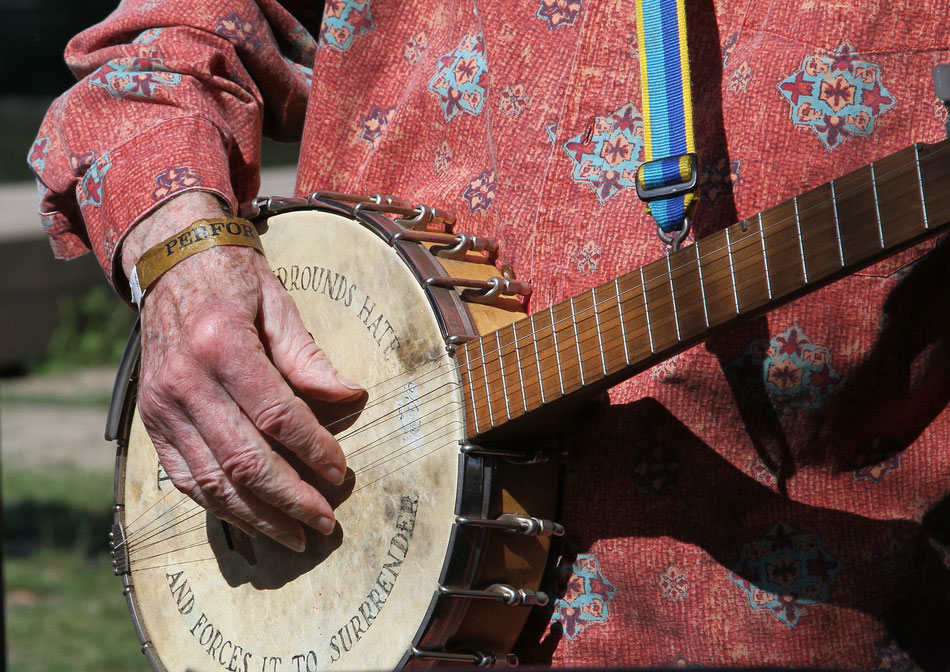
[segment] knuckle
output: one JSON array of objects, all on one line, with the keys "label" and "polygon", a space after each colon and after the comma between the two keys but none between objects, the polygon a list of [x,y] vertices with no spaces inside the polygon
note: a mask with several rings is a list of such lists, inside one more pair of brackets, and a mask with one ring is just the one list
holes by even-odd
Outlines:
[{"label": "knuckle", "polygon": [[189,320],[185,326],[187,336],[188,350],[197,360],[205,362],[215,362],[224,357],[229,357],[228,348],[222,348],[221,343],[232,342],[240,337],[246,330],[242,328],[242,323],[234,316],[217,311],[205,311]]},{"label": "knuckle", "polygon": [[273,437],[282,437],[292,424],[296,405],[293,398],[282,398],[265,405],[256,412],[252,420],[257,427],[264,433]]},{"label": "knuckle", "polygon": [[229,475],[233,482],[252,491],[258,491],[267,483],[272,474],[270,459],[264,453],[253,450],[246,450],[229,457],[222,461],[222,467]]},{"label": "knuckle", "polygon": [[193,473],[192,477],[196,487],[201,493],[212,501],[217,502],[223,502],[230,498],[231,490],[231,485],[223,472],[217,469],[209,469]]}]

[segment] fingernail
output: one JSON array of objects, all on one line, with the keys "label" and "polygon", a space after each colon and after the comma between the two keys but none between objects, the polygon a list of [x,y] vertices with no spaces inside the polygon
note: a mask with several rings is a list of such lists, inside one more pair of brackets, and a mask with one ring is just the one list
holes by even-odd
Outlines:
[{"label": "fingernail", "polygon": [[306,547],[305,540],[289,533],[282,533],[277,535],[276,540],[283,545],[292,550],[299,553],[304,551]]},{"label": "fingernail", "polygon": [[336,525],[336,521],[332,518],[322,516],[318,516],[314,521],[313,527],[319,532],[324,535],[328,535],[332,533]]},{"label": "fingernail", "polygon": [[348,388],[354,390],[363,390],[362,386],[350,380],[338,372],[337,372],[336,376],[339,383]]},{"label": "fingernail", "polygon": [[323,476],[331,483],[337,486],[341,485],[345,479],[345,472],[334,466],[324,469]]}]

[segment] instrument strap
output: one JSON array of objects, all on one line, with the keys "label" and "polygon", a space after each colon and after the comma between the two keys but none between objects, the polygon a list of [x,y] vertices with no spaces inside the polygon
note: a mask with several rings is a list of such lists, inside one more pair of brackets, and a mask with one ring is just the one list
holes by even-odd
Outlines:
[{"label": "instrument strap", "polygon": [[693,121],[687,41],[685,0],[636,0],[644,131],[645,161],[638,170],[636,185],[639,197],[647,203],[647,208],[657,223],[659,238],[676,249],[688,233],[690,216],[697,200],[698,166],[693,135]]}]

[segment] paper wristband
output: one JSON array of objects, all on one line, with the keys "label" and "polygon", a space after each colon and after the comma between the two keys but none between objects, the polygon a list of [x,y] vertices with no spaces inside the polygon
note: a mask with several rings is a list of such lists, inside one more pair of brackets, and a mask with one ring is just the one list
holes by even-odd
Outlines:
[{"label": "paper wristband", "polygon": [[252,247],[263,253],[259,235],[254,225],[247,220],[234,217],[217,218],[197,220],[184,230],[147,250],[134,266],[129,282],[132,298],[137,307],[141,309],[143,297],[148,290],[163,274],[188,257],[216,246],[231,245]]}]

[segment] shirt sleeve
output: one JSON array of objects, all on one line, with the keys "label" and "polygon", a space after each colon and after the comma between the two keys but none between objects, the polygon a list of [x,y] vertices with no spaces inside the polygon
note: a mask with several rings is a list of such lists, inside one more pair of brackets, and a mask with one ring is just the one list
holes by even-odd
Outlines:
[{"label": "shirt sleeve", "polygon": [[234,210],[237,203],[255,196],[259,185],[259,160],[262,131],[280,140],[300,139],[316,48],[311,32],[286,9],[272,0],[211,0],[195,2],[172,0],[126,0],[106,20],[76,36],[66,48],[66,61],[79,82],[52,103],[27,158],[38,180],[40,216],[56,257],[72,258],[92,249],[112,283],[121,272],[114,257],[122,239],[133,225],[168,199],[187,190],[203,190],[217,195]]}]

